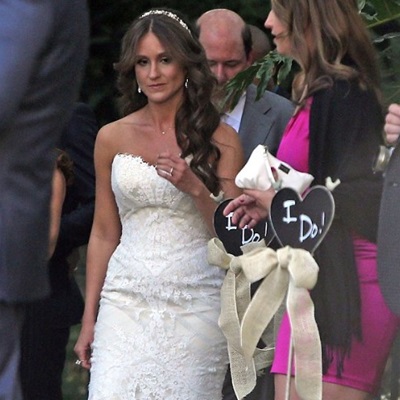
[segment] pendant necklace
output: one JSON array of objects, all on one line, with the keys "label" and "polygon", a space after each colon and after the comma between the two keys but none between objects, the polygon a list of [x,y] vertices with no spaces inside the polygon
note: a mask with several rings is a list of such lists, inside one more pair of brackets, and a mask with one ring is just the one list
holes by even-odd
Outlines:
[{"label": "pendant necklace", "polygon": [[164,135],[172,129],[174,128],[172,127],[167,128],[166,130],[162,130],[161,133],[163,135]]}]

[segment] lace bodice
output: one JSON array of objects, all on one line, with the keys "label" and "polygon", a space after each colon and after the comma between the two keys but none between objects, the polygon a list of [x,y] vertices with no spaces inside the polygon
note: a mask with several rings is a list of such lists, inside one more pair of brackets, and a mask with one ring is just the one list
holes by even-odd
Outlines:
[{"label": "lace bodice", "polygon": [[[206,225],[189,195],[183,193],[168,181],[157,175],[155,167],[130,154],[116,154],[112,166],[112,185],[122,224],[121,241],[110,260],[103,290],[93,349],[93,359],[89,398],[95,400],[149,399],[192,400],[212,400],[221,398],[221,388],[227,364],[226,342],[217,324],[220,308],[220,289],[224,275],[223,271],[207,263],[207,243],[210,238]],[[124,366],[115,367],[115,359]]]},{"label": "lace bodice", "polygon": [[110,262],[105,289],[112,291],[124,289],[127,296],[136,296],[140,293],[153,299],[157,298],[174,300],[186,293],[186,298],[193,287],[220,287],[223,274],[218,268],[206,265],[206,245],[210,237],[206,225],[190,197],[178,190],[168,181],[157,175],[155,167],[144,162],[141,158],[126,154],[118,154],[114,159],[112,173],[112,186],[116,199],[122,223],[122,234],[120,243]]}]

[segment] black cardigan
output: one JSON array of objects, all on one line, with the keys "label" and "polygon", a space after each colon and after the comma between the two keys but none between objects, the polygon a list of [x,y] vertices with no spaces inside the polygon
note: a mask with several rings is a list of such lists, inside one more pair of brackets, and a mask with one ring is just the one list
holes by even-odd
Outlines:
[{"label": "black cardigan", "polygon": [[382,142],[383,113],[374,92],[361,89],[356,83],[343,81],[334,82],[333,87],[316,92],[313,96],[310,117],[309,171],[315,178],[313,184],[325,185],[325,179],[330,176],[334,182],[338,178],[341,182],[332,193],[335,200],[335,217],[329,232],[314,254],[320,268],[318,282],[312,293],[315,305],[316,319],[318,324],[323,345],[324,371],[328,367],[333,350],[340,357],[337,366],[338,375],[342,368],[343,357],[350,349],[351,339],[355,336],[361,338],[360,319],[360,300],[358,282],[355,266],[352,237],[354,233],[376,243],[379,207],[383,181],[382,176],[372,172],[372,163]]}]

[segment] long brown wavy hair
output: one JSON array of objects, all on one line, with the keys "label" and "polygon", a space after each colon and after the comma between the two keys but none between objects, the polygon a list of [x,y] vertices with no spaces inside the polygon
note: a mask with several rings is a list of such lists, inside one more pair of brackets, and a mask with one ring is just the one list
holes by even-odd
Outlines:
[{"label": "long brown wavy hair", "polygon": [[[217,194],[220,188],[220,183],[216,174],[216,166],[220,156],[220,152],[217,146],[213,143],[212,136],[220,122],[220,116],[212,103],[211,98],[216,82],[208,66],[204,51],[198,40],[190,23],[177,11],[164,8],[165,14],[145,14],[137,18],[131,25],[123,38],[119,62],[114,64],[114,68],[118,72],[117,87],[121,95],[119,99],[119,106],[121,114],[125,116],[147,105],[147,97],[142,93],[138,93],[138,87],[135,74],[136,53],[139,40],[147,33],[152,32],[183,68],[187,72],[188,84],[184,91],[184,98],[175,118],[176,135],[178,144],[182,150],[182,158],[192,155],[191,168],[194,172],[205,184],[212,193]],[[181,25],[179,21],[167,15],[169,11],[178,17],[190,30]]]},{"label": "long brown wavy hair", "polygon": [[[361,88],[374,90],[378,98],[381,99],[379,70],[376,53],[364,22],[359,14],[356,0],[271,0],[272,9],[276,15],[288,28],[288,33],[296,61],[300,64],[301,71],[296,77],[293,83],[293,98],[303,104],[305,99],[320,89],[332,86],[334,79],[357,80]],[[306,40],[306,33],[309,28],[314,46],[310,46]]]},{"label": "long brown wavy hair", "polygon": [[66,181],[66,185],[68,186],[72,184],[74,180],[73,163],[67,152],[59,148],[56,148],[56,156],[57,154],[56,167],[62,172],[64,176]]}]

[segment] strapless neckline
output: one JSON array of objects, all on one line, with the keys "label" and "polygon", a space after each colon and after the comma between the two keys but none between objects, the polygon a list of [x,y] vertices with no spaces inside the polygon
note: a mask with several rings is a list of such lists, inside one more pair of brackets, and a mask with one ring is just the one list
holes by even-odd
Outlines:
[{"label": "strapless neckline", "polygon": [[115,154],[113,158],[113,164],[117,157],[125,157],[139,160],[142,164],[147,165],[148,167],[156,169],[156,165],[152,164],[145,160],[142,156],[138,155],[128,152],[119,152]]}]

